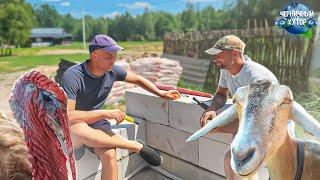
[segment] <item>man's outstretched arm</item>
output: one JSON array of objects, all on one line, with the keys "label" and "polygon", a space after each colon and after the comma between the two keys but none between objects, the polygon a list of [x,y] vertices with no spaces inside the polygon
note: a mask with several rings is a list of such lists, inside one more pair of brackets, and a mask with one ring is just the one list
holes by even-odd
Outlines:
[{"label": "man's outstretched arm", "polygon": [[174,90],[168,91],[159,90],[154,84],[145,78],[139,75],[137,75],[133,73],[128,72],[126,77],[124,81],[130,83],[135,84],[152,93],[160,97],[169,99],[173,99],[172,94],[174,93],[178,93],[178,92]]}]

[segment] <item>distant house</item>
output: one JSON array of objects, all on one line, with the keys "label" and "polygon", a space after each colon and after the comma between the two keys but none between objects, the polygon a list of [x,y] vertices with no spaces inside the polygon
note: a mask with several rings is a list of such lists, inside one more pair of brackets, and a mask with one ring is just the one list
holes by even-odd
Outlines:
[{"label": "distant house", "polygon": [[71,44],[72,42],[72,36],[69,34],[65,32],[63,28],[35,28],[31,30],[30,40],[31,44],[31,47],[43,46],[60,45]]}]

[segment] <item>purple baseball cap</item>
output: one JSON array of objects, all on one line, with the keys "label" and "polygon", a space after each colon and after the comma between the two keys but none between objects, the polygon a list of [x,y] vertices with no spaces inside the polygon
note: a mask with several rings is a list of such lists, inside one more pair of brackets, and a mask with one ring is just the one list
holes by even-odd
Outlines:
[{"label": "purple baseball cap", "polygon": [[111,53],[119,51],[125,49],[120,46],[110,37],[109,36],[100,34],[101,35],[96,35],[92,40],[89,45],[89,52],[91,53],[96,50],[98,49],[102,49],[107,52]]}]

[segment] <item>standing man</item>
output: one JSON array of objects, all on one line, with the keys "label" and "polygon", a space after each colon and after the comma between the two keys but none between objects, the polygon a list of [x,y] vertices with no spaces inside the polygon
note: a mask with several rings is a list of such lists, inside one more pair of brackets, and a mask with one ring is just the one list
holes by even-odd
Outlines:
[{"label": "standing man", "polygon": [[[236,36],[232,35],[228,35],[218,40],[215,45],[211,48],[205,51],[207,53],[213,56],[212,60],[215,65],[220,68],[220,77],[217,90],[212,100],[211,106],[205,111],[200,119],[200,124],[202,128],[209,121],[217,115],[217,110],[221,111],[221,110],[226,108],[225,104],[227,100],[228,92],[232,97],[237,89],[237,88],[248,85],[255,81],[263,79],[267,79],[275,84],[279,84],[277,79],[272,72],[262,65],[257,63],[253,61],[247,56],[243,55],[245,47],[245,43],[241,39]],[[224,168],[227,180],[233,180],[236,176],[232,170],[230,162],[231,156],[230,150],[225,154],[224,164]],[[234,122],[224,127],[219,128],[213,131],[216,132],[231,133],[235,136],[237,132],[238,128],[238,120],[235,120]],[[291,130],[291,134],[294,134],[294,124],[290,123],[289,124],[293,125],[288,129]]]},{"label": "standing man", "polygon": [[125,139],[118,135],[112,132],[109,119],[115,119],[119,125],[124,119],[125,114],[118,109],[108,110],[102,109],[106,99],[115,81],[123,81],[136,84],[156,95],[165,98],[172,99],[172,94],[177,93],[176,91],[163,91],[158,89],[154,84],[142,77],[129,72],[124,71],[120,66],[114,65],[117,52],[123,49],[111,38],[105,35],[96,35],[89,45],[90,59],[80,64],[75,65],[69,68],[63,75],[61,84],[67,95],[68,118],[70,123],[70,131],[72,135],[72,140],[74,144],[85,144],[92,151],[98,155],[102,164],[102,171],[101,180],[117,180],[118,171],[115,148],[127,149],[140,155],[145,161],[154,166],[159,166],[162,162],[162,158],[158,152],[150,147],[139,142]]}]

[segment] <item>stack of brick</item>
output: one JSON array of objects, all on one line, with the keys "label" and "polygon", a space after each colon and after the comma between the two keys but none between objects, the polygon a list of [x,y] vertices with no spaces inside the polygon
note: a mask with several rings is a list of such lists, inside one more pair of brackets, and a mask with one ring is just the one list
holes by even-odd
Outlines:
[{"label": "stack of brick", "polygon": [[[182,102],[162,99],[140,88],[135,88],[126,92],[126,108],[127,114],[145,120],[146,138],[147,144],[161,151],[164,158],[164,164],[157,170],[166,172],[183,179],[224,179],[224,155],[229,149],[230,144],[232,141],[232,135],[223,133],[208,134],[192,142],[186,143],[186,139],[200,128],[199,118],[204,111],[199,105]],[[268,179],[268,175],[265,175],[267,169],[264,168],[258,173],[259,179]]]},{"label": "stack of brick", "polygon": [[154,57],[144,57],[146,58],[141,58],[136,60],[130,64],[131,70],[135,73],[140,75],[146,78],[155,84],[160,85],[168,85],[176,87],[182,73],[182,68],[179,63],[179,62],[174,60],[170,60],[166,58]]}]

